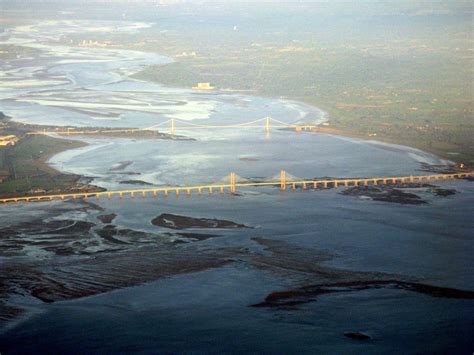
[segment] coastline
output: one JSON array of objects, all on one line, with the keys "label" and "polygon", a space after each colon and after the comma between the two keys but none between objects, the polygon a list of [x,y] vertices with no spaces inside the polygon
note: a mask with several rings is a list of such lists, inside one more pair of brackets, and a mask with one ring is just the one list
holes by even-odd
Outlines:
[{"label": "coastline", "polygon": [[[79,139],[70,139],[63,137],[54,137],[49,134],[45,135],[29,135],[28,133],[35,132],[44,128],[52,131],[64,128],[57,126],[50,126],[32,125],[15,122],[8,117],[6,132],[15,133],[21,135],[20,141],[18,142],[17,147],[23,144],[29,144],[32,151],[32,155],[39,154],[34,160],[28,163],[37,170],[47,174],[48,178],[53,180],[55,184],[54,188],[49,188],[39,181],[33,181],[28,188],[22,187],[22,182],[15,183],[17,180],[9,180],[0,182],[0,197],[6,198],[11,197],[20,197],[24,195],[30,195],[51,193],[100,192],[106,191],[107,189],[90,184],[91,179],[79,174],[64,173],[48,162],[54,157],[63,152],[88,146],[89,144]],[[398,141],[370,140],[360,134],[349,132],[334,127],[320,126],[315,133],[318,134],[330,135],[360,140],[370,143],[371,141],[375,144],[391,144],[415,150],[420,149],[406,145],[400,145]],[[128,132],[123,134],[100,134],[99,136],[105,138],[122,138],[155,139],[188,140],[193,138],[177,136],[159,132],[150,136],[141,132],[131,133]],[[446,159],[445,165],[455,170],[459,170],[459,165],[453,166],[451,159]],[[47,146],[52,145],[45,151],[37,151],[46,143]],[[97,128],[89,127],[81,130],[94,132]],[[423,152],[433,153],[426,150],[420,150]],[[443,158],[439,154],[433,155]]]},{"label": "coastline", "polygon": [[[355,82],[352,92],[345,92],[343,82],[339,83],[337,78],[331,80],[331,92],[325,94],[321,87],[312,94],[311,88],[304,85],[306,78],[300,78],[296,66],[298,59],[287,57],[295,62],[288,70],[295,69],[291,80],[288,73],[280,80],[273,81],[268,79],[277,76],[280,71],[285,70],[286,61],[274,62],[272,67],[264,67],[268,75],[260,77],[259,72],[246,57],[237,56],[242,69],[235,73],[226,74],[229,65],[237,59],[216,53],[212,55],[181,58],[176,55],[192,45],[186,41],[170,47],[175,51],[169,50],[165,51],[165,55],[174,56],[174,62],[163,65],[153,65],[132,76],[132,78],[161,84],[169,87],[192,88],[197,82],[210,82],[215,89],[208,92],[223,93],[251,94],[259,97],[294,101],[321,109],[328,114],[329,121],[328,131],[333,134],[367,140],[376,139],[382,142],[403,145],[423,150],[460,164],[473,165],[474,157],[471,136],[474,128],[469,119],[469,108],[465,108],[454,99],[444,99],[454,107],[450,110],[437,106],[436,101],[425,107],[421,104],[436,94],[426,89],[417,102],[413,103],[414,98],[402,88],[391,89],[390,93],[378,96],[375,88],[373,95],[356,95],[357,90],[368,90],[365,82]],[[323,68],[316,67],[314,80],[317,81],[320,71],[324,72]],[[267,59],[266,54],[258,52],[261,60]],[[301,65],[309,64],[300,57]],[[220,64],[215,63],[217,57]],[[385,105],[385,100],[391,104]],[[155,48],[156,53],[161,49]]]},{"label": "coastline", "polygon": [[369,137],[363,134],[359,133],[355,131],[346,130],[342,128],[336,127],[321,127],[319,130],[320,133],[363,140],[367,142],[372,141],[379,142],[385,144],[391,144],[403,146],[414,149],[420,150],[424,152],[432,154],[438,157],[451,162],[456,163],[456,165],[463,164],[468,167],[472,164],[466,164],[464,160],[460,159],[459,155],[449,155],[449,152],[445,152],[438,149],[431,148],[431,149],[421,144],[416,144],[416,142],[408,142],[401,140],[391,139],[383,136]]},{"label": "coastline", "polygon": [[[325,119],[326,124],[320,124],[316,133],[359,139],[368,142],[373,141],[404,146],[410,148],[419,149],[451,162],[462,163],[464,160],[462,156],[451,154],[435,147],[426,147],[422,141],[416,142],[405,139],[395,139],[385,136],[381,133],[367,135],[359,130],[355,125],[352,130],[341,126],[339,122],[344,122],[344,119],[331,119],[332,112],[327,105],[315,106],[313,100],[307,100],[303,97],[299,97],[291,94],[287,96],[269,95],[264,89],[260,89],[254,85],[250,87],[254,94],[261,98],[268,98],[304,104],[326,113],[330,116]],[[169,69],[172,74],[179,71],[180,65],[184,64],[184,69],[193,62],[177,60],[172,57],[168,56],[170,62],[145,66],[123,76],[131,80],[142,82],[159,83],[159,84],[182,89],[189,87],[177,79],[165,80],[160,80],[160,76],[147,75],[145,74],[156,67]],[[72,174],[64,174],[48,164],[48,160],[60,153],[67,150],[82,147],[85,143],[80,140],[73,140],[82,144],[69,147],[63,145],[59,150],[52,150],[36,159],[34,165],[54,176],[67,177],[72,178]],[[187,139],[183,137],[157,132],[128,132],[100,134],[96,136],[111,138],[135,138],[142,139],[146,138],[165,139]],[[39,131],[43,129],[49,130],[51,134],[65,130],[64,127],[57,126],[24,124],[10,121],[16,129],[20,128],[26,136],[26,131]],[[77,184],[80,179],[85,177],[74,175],[73,180],[58,190],[62,192],[67,191],[72,188],[99,188],[88,184],[82,185]],[[81,129],[86,137],[91,130],[91,132],[109,128],[86,127]],[[239,93],[239,88],[228,88],[221,90],[217,89],[212,92],[226,94],[228,90]],[[68,140],[63,138],[55,138],[48,134],[49,139],[60,139],[64,144]],[[20,193],[31,192],[30,190],[21,189]],[[40,193],[57,191],[46,190]],[[125,46],[124,50],[131,50]],[[0,183],[0,194],[2,194],[1,187]],[[39,190],[44,190],[40,186]]]},{"label": "coastline", "polygon": [[[458,165],[462,164],[467,167],[474,167],[474,164],[469,162],[470,156],[467,152],[460,152],[452,153],[439,148],[427,146],[420,141],[416,142],[411,140],[397,139],[383,136],[380,133],[374,136],[369,136],[356,130],[350,130],[334,124],[331,120],[331,115],[326,107],[318,106],[314,106],[314,103],[308,102],[304,100],[299,100],[290,96],[280,97],[266,95],[258,91],[258,89],[251,89],[253,95],[263,98],[287,100],[292,101],[314,107],[325,112],[329,116],[325,119],[329,126],[319,125],[318,131],[319,133],[358,139],[366,141],[377,141],[381,143],[392,144],[404,146],[414,149],[417,149],[434,155],[445,160],[451,161]],[[139,76],[142,72],[139,72],[129,77],[130,79],[138,81],[155,83],[173,88],[183,89],[184,87],[177,84],[172,84],[151,79],[146,79]],[[249,94],[245,90],[233,89],[228,88],[224,89],[216,89],[211,92],[221,94],[235,93],[238,94]],[[145,72],[147,68],[142,71]]]},{"label": "coastline", "polygon": [[[223,89],[215,89],[210,92],[220,94],[228,94],[230,93],[247,95],[250,91],[252,95],[262,98],[276,99],[292,101],[313,107],[327,113],[326,121],[330,126],[319,125],[318,133],[334,135],[344,137],[360,139],[366,141],[379,141],[380,143],[395,144],[421,150],[427,153],[430,153],[440,158],[451,161],[457,164],[463,164],[468,167],[474,167],[474,164],[470,163],[471,157],[469,152],[462,151],[460,152],[451,152],[443,150],[442,148],[430,147],[420,141],[417,142],[412,140],[396,139],[384,136],[383,133],[378,132],[377,135],[370,136],[355,129],[351,130],[336,124],[331,119],[331,113],[327,106],[315,106],[314,103],[296,97],[286,96],[275,96],[267,95],[256,88],[247,90],[234,88],[227,88]],[[153,65],[131,75],[129,79],[146,83],[154,83],[177,89],[192,89],[181,85],[177,82],[173,83],[166,81],[155,80],[149,76],[145,77],[148,69],[156,66]],[[171,63],[167,63],[159,66],[167,65]]]},{"label": "coastline", "polygon": [[[80,130],[80,133],[75,133],[74,129],[70,130],[70,135],[62,133],[65,128],[60,126],[28,124],[21,123],[8,116],[4,116],[4,123],[3,130],[5,134],[15,135],[20,139],[14,146],[2,148],[6,150],[4,156],[11,156],[12,164],[19,165],[17,161],[21,162],[22,167],[30,171],[34,170],[37,176],[39,172],[53,180],[60,187],[48,188],[49,183],[42,180],[36,181],[27,174],[26,178],[28,186],[26,186],[22,178],[12,179],[11,173],[4,176],[3,182],[0,174],[0,197],[4,198],[49,193],[72,193],[84,191],[91,192],[101,192],[107,189],[89,184],[91,178],[78,174],[64,173],[48,162],[54,157],[63,152],[88,146],[90,144],[79,138],[91,135],[102,138],[123,138],[146,139],[179,140],[193,140],[192,138],[155,131],[144,131],[125,128],[123,132],[118,129],[111,129],[104,127],[92,127],[74,128]],[[0,161],[0,172],[8,170],[8,161]],[[24,159],[23,146],[28,146],[30,159]],[[46,130],[46,135],[32,133]],[[99,133],[102,130],[111,130]],[[57,130],[57,136],[53,136]],[[69,136],[78,137],[74,139]]]},{"label": "coastline", "polygon": [[[416,142],[411,140],[397,139],[386,137],[380,134],[369,136],[356,130],[350,130],[334,124],[331,120],[331,115],[326,107],[314,106],[314,103],[309,102],[288,96],[289,97],[278,97],[266,95],[258,91],[258,89],[244,90],[226,88],[221,90],[217,89],[213,90],[212,93],[221,94],[228,94],[230,93],[247,95],[249,90],[254,95],[262,98],[288,100],[310,106],[323,111],[328,115],[325,122],[329,123],[329,126],[324,126],[320,124],[317,132],[319,133],[358,139],[366,141],[377,141],[381,143],[392,144],[398,145],[420,150],[434,155],[445,160],[450,161],[458,165],[462,164],[466,167],[474,167],[474,164],[468,162],[470,158],[469,153],[463,152],[452,153],[439,148],[427,146],[420,141]],[[182,89],[187,88],[176,84],[149,79],[145,79],[139,75],[148,69],[144,68],[143,70],[130,76],[129,79],[146,83],[155,83],[173,88]]]},{"label": "coastline", "polygon": [[[2,120],[19,130],[18,168],[25,160],[31,167],[25,181],[31,180],[36,168],[46,173],[37,180],[65,192],[81,181],[83,187],[103,189],[90,198],[53,199],[49,202],[4,204],[0,219],[2,275],[0,285],[0,352],[68,352],[68,348],[84,352],[162,351],[167,352],[291,352],[308,353],[333,351],[344,353],[356,348],[363,352],[412,351],[469,350],[474,340],[467,336],[474,327],[473,319],[467,311],[474,297],[473,262],[470,249],[474,188],[470,178],[443,181],[446,176],[410,183],[410,178],[366,186],[335,182],[325,185],[291,186],[283,193],[275,170],[283,168],[291,178],[335,180],[407,172],[418,175],[427,170],[442,174],[460,167],[425,148],[397,141],[367,134],[368,121],[362,121],[360,127],[323,105],[324,113],[333,112],[328,125],[322,123],[311,132],[276,127],[264,139],[261,128],[254,134],[192,134],[197,142],[175,142],[182,138],[159,132],[126,132],[88,135],[93,131],[110,130],[106,126],[97,128],[94,123],[136,126],[133,120],[100,121],[84,120],[86,127],[72,127],[74,115],[64,114],[58,122],[48,112],[24,107],[24,112],[34,115],[31,125]],[[217,191],[196,195],[179,189],[191,182],[205,183],[214,176],[235,184],[277,178],[278,186],[259,191],[246,187],[236,193],[221,195]],[[306,101],[254,91],[248,98],[250,107],[263,96],[287,103],[305,103],[281,114],[289,122],[298,111],[302,122],[313,119],[311,107],[319,108],[316,97]],[[139,191],[170,185],[177,188],[169,197],[142,192],[123,199],[113,195],[117,185]],[[102,108],[104,117],[114,111],[106,106],[107,97],[93,91],[91,103]],[[63,97],[60,88],[51,96],[68,104],[82,98],[75,90]],[[123,102],[137,94],[125,87],[112,87],[110,98],[115,96],[114,89],[123,88]],[[230,93],[218,89],[201,100],[220,99]],[[250,115],[260,116],[269,106],[259,105]],[[165,101],[158,94],[147,102],[160,104]],[[232,114],[228,122],[237,121],[238,110],[234,104]],[[130,107],[134,115],[140,116],[138,105]],[[172,89],[167,91],[171,102],[176,96]],[[216,108],[216,119],[227,118]],[[415,131],[399,139],[412,140]],[[49,177],[66,182],[63,187]],[[271,106],[268,114],[279,112]],[[448,331],[439,325],[452,325]],[[77,130],[68,137],[67,130]]]},{"label": "coastline", "polygon": [[104,191],[104,189],[88,183],[86,177],[74,174],[63,173],[47,163],[52,157],[62,152],[87,146],[88,144],[79,140],[60,138],[47,135],[43,136],[28,135],[35,126],[20,124],[8,118],[4,129],[5,133],[16,135],[20,139],[15,145],[3,148],[3,156],[1,162],[3,173],[3,179],[0,183],[0,197],[6,197],[59,192],[65,192],[88,191],[93,192]]}]

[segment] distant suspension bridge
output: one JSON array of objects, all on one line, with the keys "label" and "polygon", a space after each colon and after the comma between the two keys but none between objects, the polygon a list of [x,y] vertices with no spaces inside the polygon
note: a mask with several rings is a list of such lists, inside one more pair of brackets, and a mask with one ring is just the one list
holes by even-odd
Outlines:
[{"label": "distant suspension bridge", "polygon": [[95,198],[99,200],[102,198],[111,199],[115,197],[122,199],[125,197],[134,198],[138,196],[145,198],[148,196],[156,198],[160,195],[166,197],[173,193],[177,198],[183,194],[188,196],[194,193],[200,195],[204,193],[210,194],[227,192],[235,195],[237,188],[261,187],[270,186],[279,187],[282,192],[289,188],[293,190],[300,189],[322,189],[344,187],[364,187],[391,184],[419,184],[433,182],[439,182],[465,178],[474,175],[474,172],[412,176],[386,177],[364,178],[334,179],[308,180],[301,180],[289,174],[282,169],[278,175],[266,181],[251,181],[232,173],[219,183],[204,185],[146,188],[148,189],[137,189],[117,190],[97,192],[83,192],[60,194],[51,194],[24,196],[4,198],[0,199],[0,203],[63,200],[81,198],[85,199],[90,198]]},{"label": "distant suspension bridge", "polygon": [[[111,199],[115,197],[122,199],[126,197],[134,198],[139,195],[143,198],[148,196],[157,197],[161,195],[166,197],[173,193],[176,197],[182,195],[190,196],[193,192],[199,195],[228,192],[234,194],[237,188],[254,187],[277,186],[283,191],[290,187],[293,191],[299,188],[304,190],[311,189],[321,189],[343,187],[363,187],[401,183],[420,184],[432,181],[436,182],[466,178],[473,175],[473,172],[445,174],[412,176],[335,179],[308,180],[300,179],[281,170],[280,174],[266,181],[251,181],[232,173],[219,183],[204,185],[187,186],[161,187],[142,189],[130,189],[93,192],[81,192],[58,194],[46,194],[1,198],[0,203],[59,200],[82,198]],[[298,132],[318,130],[319,125],[295,123],[290,124],[268,117],[252,121],[238,124],[222,125],[202,125],[175,119],[171,119],[149,127],[143,128],[80,130],[67,128],[50,131],[43,130],[29,133],[46,135],[52,134],[61,135],[98,135],[105,134],[165,131],[174,134],[179,130],[234,129],[264,129],[267,133],[272,129],[290,129]]]},{"label": "distant suspension bridge", "polygon": [[187,121],[176,119],[171,119],[149,127],[143,128],[108,129],[100,129],[94,130],[82,129],[60,128],[56,130],[46,130],[27,133],[31,135],[48,135],[52,134],[61,135],[90,135],[113,134],[128,133],[151,132],[166,132],[175,135],[177,131],[200,130],[231,129],[262,129],[267,132],[273,129],[285,129],[294,130],[298,132],[303,131],[312,131],[317,129],[318,125],[306,123],[295,123],[289,124],[270,117],[266,117],[256,120],[238,124],[221,125],[213,124],[197,124]]}]

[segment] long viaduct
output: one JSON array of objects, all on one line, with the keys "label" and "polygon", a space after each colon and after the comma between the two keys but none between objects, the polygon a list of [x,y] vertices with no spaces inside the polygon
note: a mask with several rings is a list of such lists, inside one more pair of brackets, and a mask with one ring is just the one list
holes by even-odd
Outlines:
[{"label": "long viaduct", "polygon": [[293,190],[300,189],[322,189],[344,187],[364,187],[391,184],[418,184],[434,182],[443,182],[466,178],[474,175],[474,172],[467,172],[446,174],[386,177],[355,178],[341,179],[309,180],[287,180],[287,171],[281,170],[278,179],[274,179],[267,181],[246,181],[238,182],[236,173],[230,173],[228,182],[203,185],[185,186],[163,187],[140,189],[115,190],[96,192],[83,192],[56,194],[31,195],[5,198],[0,198],[0,203],[44,201],[83,198],[109,199],[116,198],[135,198],[137,195],[143,198],[148,197],[168,196],[172,194],[176,196],[196,194],[200,195],[204,193],[210,194],[227,192],[231,194],[235,193],[238,188],[261,187],[270,186],[277,187],[283,191],[289,189]]}]

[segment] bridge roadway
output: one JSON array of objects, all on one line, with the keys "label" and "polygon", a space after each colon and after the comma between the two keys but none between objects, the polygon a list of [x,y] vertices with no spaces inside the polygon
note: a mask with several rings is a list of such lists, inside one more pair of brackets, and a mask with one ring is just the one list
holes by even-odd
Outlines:
[{"label": "bridge roadway", "polygon": [[161,131],[166,131],[172,134],[175,134],[177,130],[201,130],[224,129],[263,129],[268,132],[272,129],[290,129],[298,132],[303,131],[311,131],[315,130],[320,126],[313,124],[298,123],[290,124],[268,117],[263,118],[248,122],[238,124],[220,125],[210,125],[194,124],[188,121],[184,121],[175,119],[171,119],[149,127],[143,128],[106,129],[78,130],[69,128],[60,130],[28,132],[29,135],[49,135],[53,134],[58,135],[99,135],[104,134],[131,133]]},{"label": "bridge roadway", "polygon": [[286,190],[289,186],[293,191],[298,188],[307,189],[329,188],[363,186],[376,186],[379,184],[411,183],[436,182],[459,179],[474,175],[474,172],[430,175],[391,177],[360,178],[325,180],[312,180],[290,181],[286,181],[286,172],[282,169],[279,180],[258,182],[236,182],[236,176],[234,172],[230,174],[229,183],[219,183],[207,185],[187,186],[165,187],[144,189],[122,190],[117,190],[98,192],[84,192],[60,194],[38,195],[23,196],[4,198],[0,199],[0,203],[43,201],[58,200],[63,200],[71,198],[89,198],[94,197],[97,199],[104,197],[111,199],[115,196],[120,198],[129,197],[133,198],[138,195],[144,198],[148,195],[155,197],[161,194],[166,197],[170,194],[175,194],[177,198],[181,194],[191,195],[192,191],[201,194],[205,192],[210,194],[217,192],[223,193],[227,191],[231,193],[235,193],[237,187],[250,187],[279,186],[282,191]]}]

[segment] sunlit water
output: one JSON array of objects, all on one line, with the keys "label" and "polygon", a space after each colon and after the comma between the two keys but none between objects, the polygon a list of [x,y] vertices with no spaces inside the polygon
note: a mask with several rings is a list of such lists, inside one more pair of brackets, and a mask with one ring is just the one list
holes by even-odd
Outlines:
[{"label": "sunlit water", "polygon": [[[469,350],[473,348],[474,321],[472,301],[437,298],[397,290],[376,290],[325,296],[297,311],[280,311],[250,308],[246,306],[260,301],[270,292],[292,286],[291,280],[236,263],[222,268],[160,280],[149,284],[82,299],[49,305],[31,304],[37,315],[4,332],[0,339],[9,353],[47,350],[62,353],[75,348],[85,352],[136,351],[236,351],[362,353]],[[107,211],[119,215],[113,223],[123,227],[155,232],[161,230],[149,222],[160,213],[175,213],[190,216],[228,219],[257,227],[246,231],[218,232],[225,237],[203,241],[203,248],[226,246],[255,248],[252,237],[273,238],[338,255],[329,265],[355,270],[387,272],[416,278],[426,283],[474,290],[473,236],[474,188],[469,181],[446,182],[445,187],[457,189],[457,195],[442,198],[423,191],[415,192],[430,203],[420,206],[405,206],[340,195],[336,190],[283,192],[273,188],[241,190],[237,196],[222,195],[94,201]],[[131,80],[126,76],[147,65],[170,62],[167,57],[115,49],[73,48],[53,45],[58,33],[89,31],[136,31],[148,24],[106,23],[61,21],[14,29],[2,37],[6,43],[27,45],[42,50],[41,55],[2,63],[1,110],[20,122],[75,126],[148,127],[173,118],[206,124],[242,123],[269,116],[289,123],[299,121],[318,123],[328,119],[322,110],[295,102],[221,93],[200,93]],[[442,160],[418,150],[326,135],[273,130],[268,136],[261,127],[253,130],[177,131],[183,135],[197,139],[192,141],[79,138],[91,144],[86,147],[61,153],[51,159],[51,164],[60,170],[92,177],[92,183],[110,189],[141,187],[122,183],[127,180],[139,180],[155,186],[173,186],[217,182],[233,171],[243,178],[273,178],[282,168],[300,178],[323,177],[393,176],[419,174],[420,162],[439,164]],[[0,223],[4,225],[45,213],[58,203],[1,207]],[[343,336],[344,331],[367,331],[374,339],[366,343],[357,343]],[[51,258],[31,247],[25,254],[32,258]],[[72,218],[91,219],[89,215],[73,213]],[[123,162],[128,162],[124,170],[113,169]]]}]

